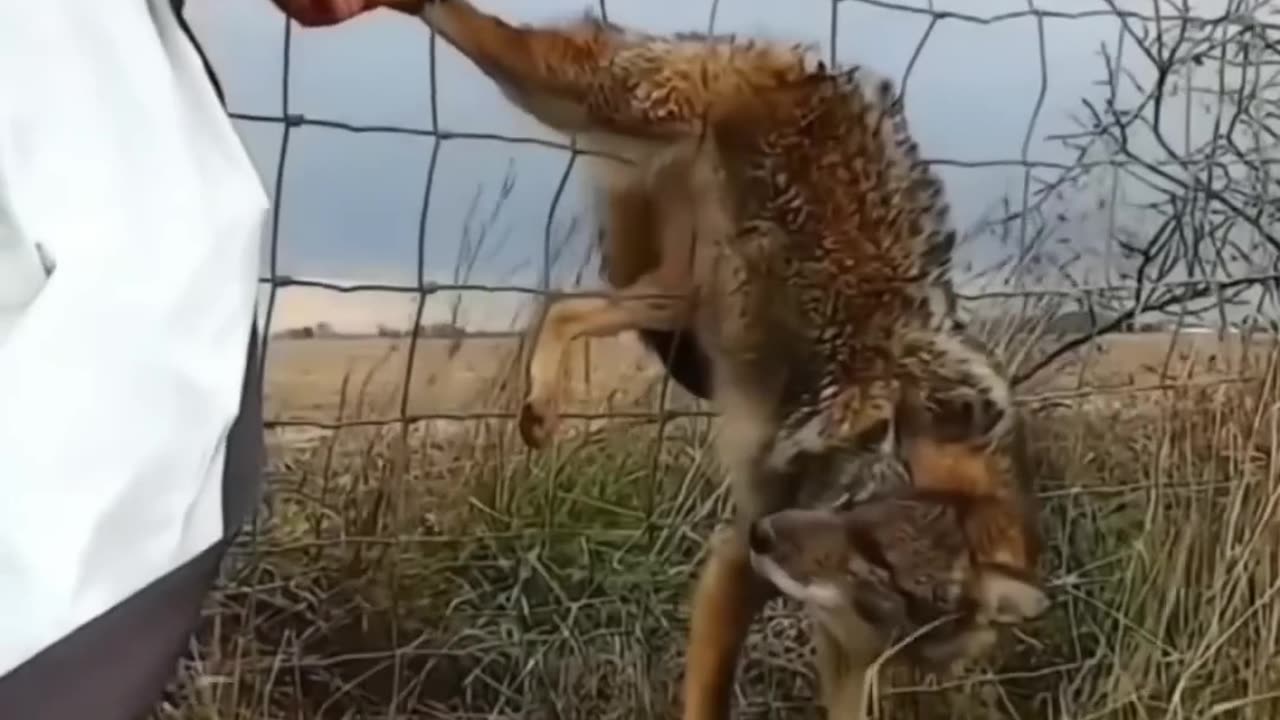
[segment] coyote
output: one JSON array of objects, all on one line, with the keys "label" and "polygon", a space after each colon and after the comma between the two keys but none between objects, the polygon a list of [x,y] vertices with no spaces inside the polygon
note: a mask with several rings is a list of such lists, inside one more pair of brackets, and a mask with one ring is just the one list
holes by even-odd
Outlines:
[{"label": "coyote", "polygon": [[656,37],[588,17],[547,28],[515,27],[460,0],[427,0],[421,18],[489,77],[513,103],[544,124],[574,137],[580,147],[613,157],[591,165],[606,217],[603,271],[613,291],[609,297],[563,299],[549,304],[528,361],[529,390],[519,418],[520,435],[530,447],[542,447],[555,434],[561,358],[573,338],[646,329],[693,336],[708,360],[712,400],[721,414],[717,452],[732,483],[736,520],[716,537],[695,588],[684,687],[685,720],[726,718],[738,652],[754,616],[780,589],[813,607],[825,702],[832,717],[861,717],[861,679],[894,631],[955,610],[960,626],[923,636],[914,646],[914,657],[950,661],[985,650],[991,623],[1017,622],[1041,614],[1048,602],[1034,574],[1039,552],[1033,495],[1018,457],[1019,422],[1002,369],[961,332],[948,275],[955,238],[940,181],[920,158],[892,84],[859,67],[830,71],[809,46],[694,34]]}]

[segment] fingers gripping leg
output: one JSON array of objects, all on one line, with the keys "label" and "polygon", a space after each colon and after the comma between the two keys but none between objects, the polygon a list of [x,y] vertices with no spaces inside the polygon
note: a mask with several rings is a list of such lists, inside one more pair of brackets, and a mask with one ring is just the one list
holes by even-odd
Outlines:
[{"label": "fingers gripping leg", "polygon": [[732,687],[739,653],[752,621],[776,591],[751,568],[744,532],[735,526],[720,533],[712,542],[710,554],[698,580],[693,599],[693,609],[687,649],[684,685],[684,720],[724,720],[728,718]]}]

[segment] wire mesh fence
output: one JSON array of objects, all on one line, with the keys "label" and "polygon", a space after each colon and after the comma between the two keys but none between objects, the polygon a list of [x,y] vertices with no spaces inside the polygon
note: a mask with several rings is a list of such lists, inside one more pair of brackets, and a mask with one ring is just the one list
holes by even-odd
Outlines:
[{"label": "wire mesh fence", "polygon": [[[574,185],[581,152],[570,143],[441,127],[435,61],[442,41],[430,36],[432,94],[428,129],[362,125],[298,114],[290,105],[292,25],[284,23],[281,115],[232,113],[239,123],[281,125],[266,288],[264,354],[270,466],[266,504],[209,612],[195,651],[163,716],[236,718],[457,717],[667,717],[676,709],[689,592],[707,534],[729,511],[723,480],[709,459],[714,413],[669,380],[654,359],[628,338],[575,343],[562,439],[545,453],[527,453],[510,427],[522,389],[520,335],[423,321],[430,300],[497,293],[529,300],[580,290],[590,253],[559,283],[555,273],[570,241],[590,234],[588,220],[557,232],[554,219]],[[922,19],[922,31],[898,84],[912,113],[911,69],[942,26],[1031,23],[1039,52],[1008,61],[1039,66],[1020,158],[981,160],[930,159],[938,167],[1010,166],[1019,170],[1017,192],[999,195],[964,234],[956,280],[967,325],[1000,352],[1028,411],[1056,609],[982,667],[942,680],[894,670],[881,690],[880,709],[896,717],[1271,718],[1280,714],[1280,482],[1277,326],[1280,310],[1280,7],[1270,2],[1106,2],[979,15],[977,5],[834,0],[826,49],[834,62],[870,61],[841,40],[841,16],[863,7]],[[414,283],[342,283],[289,275],[278,260],[291,134],[304,127],[359,134],[401,134],[433,139],[419,210]],[[484,230],[467,229],[456,258],[432,257],[428,223],[440,182],[440,148],[457,140],[554,148],[565,157],[537,248],[537,284],[470,282]],[[778,602],[756,623],[739,674],[737,704],[742,717],[810,717],[816,714],[805,629],[793,607]],[[1065,160],[1032,158],[1052,71],[1046,37],[1059,26],[1092,18],[1110,19],[1116,36],[1097,51],[1099,90],[1071,109],[1078,129],[1052,135]],[[339,294],[400,293],[414,300],[410,323],[354,336],[320,326],[274,329],[280,292],[300,288]],[[706,29],[715,30],[722,3],[712,1]],[[445,261],[454,280],[436,282]]]}]

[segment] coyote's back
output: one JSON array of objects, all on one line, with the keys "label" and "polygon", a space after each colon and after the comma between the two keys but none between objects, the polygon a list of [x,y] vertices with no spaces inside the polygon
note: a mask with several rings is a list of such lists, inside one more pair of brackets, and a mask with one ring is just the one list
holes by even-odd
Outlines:
[{"label": "coyote's back", "polygon": [[[860,68],[834,74],[821,71],[789,84],[746,95],[718,112],[710,132],[739,231],[726,244],[760,280],[790,312],[759,318],[798,342],[778,368],[789,375],[781,407],[806,421],[825,409],[847,410],[875,395],[878,384],[891,393],[902,378],[899,364],[913,337],[954,330],[948,267],[955,240],[941,183],[925,163],[909,133],[904,112],[891,83]],[[793,355],[798,347],[806,357],[800,362]]]}]

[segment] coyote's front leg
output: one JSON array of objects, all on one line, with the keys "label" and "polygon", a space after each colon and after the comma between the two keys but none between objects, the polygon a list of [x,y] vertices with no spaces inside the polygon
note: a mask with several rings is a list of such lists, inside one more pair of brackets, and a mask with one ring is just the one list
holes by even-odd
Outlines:
[{"label": "coyote's front leg", "polygon": [[531,448],[543,448],[550,439],[557,425],[562,363],[566,347],[575,338],[611,336],[627,330],[648,329],[674,331],[686,326],[691,299],[682,283],[662,267],[607,297],[579,297],[551,301],[533,346],[528,367],[528,393],[519,414],[518,425],[522,440]]},{"label": "coyote's front leg", "polygon": [[819,694],[829,720],[863,720],[867,717],[866,706],[866,681],[873,670],[874,662],[887,646],[880,631],[851,609],[832,609],[813,615],[812,636],[816,651]]},{"label": "coyote's front leg", "polygon": [[728,720],[732,690],[740,652],[752,623],[768,601],[779,593],[771,583],[758,575],[752,567],[746,539],[746,523],[740,519],[731,526],[722,529],[710,540],[708,556],[697,580],[692,600],[692,614],[688,633],[683,691],[684,701],[683,720]]}]

